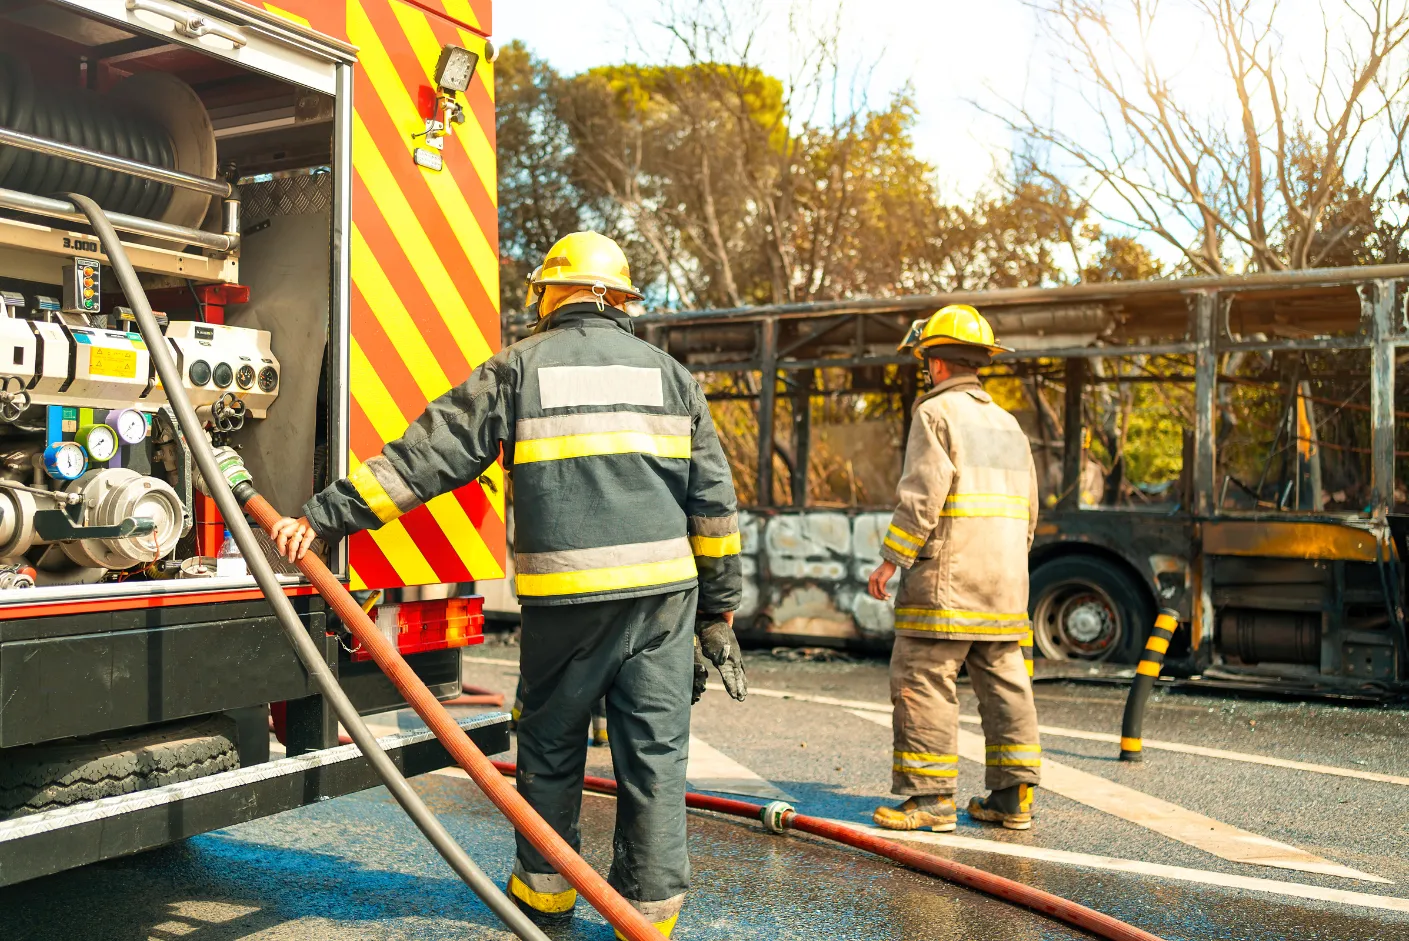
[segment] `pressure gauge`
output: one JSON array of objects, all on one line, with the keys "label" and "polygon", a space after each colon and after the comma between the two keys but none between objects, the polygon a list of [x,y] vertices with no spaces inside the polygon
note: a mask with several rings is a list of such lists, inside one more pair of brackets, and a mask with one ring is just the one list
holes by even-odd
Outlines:
[{"label": "pressure gauge", "polygon": [[142,412],[129,408],[108,413],[108,424],[113,426],[122,442],[131,445],[139,444],[145,439],[148,433],[148,427],[146,419]]},{"label": "pressure gauge", "polygon": [[117,434],[113,427],[107,424],[81,425],[76,435],[76,439],[93,461],[104,463],[112,459],[117,453],[119,441]]},{"label": "pressure gauge", "polygon": [[227,363],[222,362],[217,364],[213,370],[213,381],[216,386],[223,389],[230,386],[234,377],[234,372],[232,367]]},{"label": "pressure gauge", "polygon": [[253,366],[246,363],[239,366],[235,376],[236,383],[241,390],[248,390],[253,386],[256,380],[256,374]]},{"label": "pressure gauge", "polygon": [[62,441],[49,445],[43,453],[43,465],[46,472],[51,478],[68,481],[76,480],[83,475],[87,468],[87,456],[82,446],[73,441]]},{"label": "pressure gauge", "polygon": [[190,366],[188,372],[188,377],[193,386],[205,386],[211,381],[211,368],[208,362],[204,360],[196,360]]}]

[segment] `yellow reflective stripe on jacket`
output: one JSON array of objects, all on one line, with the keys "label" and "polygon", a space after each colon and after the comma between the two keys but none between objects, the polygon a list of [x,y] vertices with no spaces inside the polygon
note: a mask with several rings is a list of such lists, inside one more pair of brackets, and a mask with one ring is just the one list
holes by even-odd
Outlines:
[{"label": "yellow reflective stripe on jacket", "polygon": [[687,581],[697,577],[697,570],[692,556],[687,558],[570,572],[534,575],[521,573],[516,575],[517,593],[522,596],[542,596],[569,595],[631,589]]},{"label": "yellow reflective stripe on jacket", "polygon": [[368,464],[361,464],[348,475],[347,480],[356,490],[367,506],[383,524],[391,522],[403,514],[389,495]]},{"label": "yellow reflective stripe on jacket", "polygon": [[985,765],[991,767],[1040,767],[1041,763],[1040,755],[1041,751],[1040,745],[1032,744],[1000,744],[986,746]]},{"label": "yellow reflective stripe on jacket", "polygon": [[887,535],[912,546],[917,550],[923,545],[924,540],[920,537],[905,531],[892,523],[888,528]]},{"label": "yellow reflective stripe on jacket", "polygon": [[917,536],[907,532],[892,523],[888,529],[883,545],[904,557],[910,559],[914,559],[923,545],[924,540]]},{"label": "yellow reflective stripe on jacket", "polygon": [[732,555],[738,555],[741,551],[741,538],[738,532],[719,537],[702,535],[691,535],[689,540],[693,555],[701,557],[720,558]]},{"label": "yellow reflective stripe on jacket", "polygon": [[895,609],[895,625],[897,629],[945,632],[987,634],[1008,634],[1019,636],[1026,632],[1030,624],[1027,613],[986,612],[908,607]]},{"label": "yellow reflective stripe on jacket", "polygon": [[688,436],[658,435],[635,431],[617,431],[589,434],[574,435],[517,441],[514,450],[514,463],[521,464],[603,455],[632,453],[648,454],[664,458],[690,459],[693,440]]},{"label": "yellow reflective stripe on jacket", "polygon": [[1029,520],[1030,504],[1027,497],[1018,495],[997,493],[956,493],[948,496],[940,513],[942,517],[983,518],[1007,518]]}]

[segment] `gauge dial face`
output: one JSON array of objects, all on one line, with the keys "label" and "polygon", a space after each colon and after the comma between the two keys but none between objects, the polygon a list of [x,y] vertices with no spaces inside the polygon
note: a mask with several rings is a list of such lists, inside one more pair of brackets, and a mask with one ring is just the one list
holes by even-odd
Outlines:
[{"label": "gauge dial face", "polygon": [[70,441],[66,442],[58,442],[49,446],[44,453],[44,466],[47,473],[55,479],[68,480],[75,480],[82,476],[87,467],[87,456],[83,448],[77,442]]},{"label": "gauge dial face", "polygon": [[213,380],[216,386],[220,388],[227,388],[232,384],[234,373],[232,367],[227,363],[218,363],[213,370]]},{"label": "gauge dial face", "polygon": [[235,380],[240,389],[247,390],[251,388],[254,384],[256,377],[254,367],[248,364],[242,364],[236,372]]},{"label": "gauge dial face", "polygon": [[271,366],[265,366],[259,371],[258,380],[260,390],[267,393],[272,391],[276,388],[278,381],[278,372]]},{"label": "gauge dial face", "polygon": [[110,460],[116,455],[119,443],[116,431],[110,426],[106,424],[99,424],[80,427],[78,434],[78,440],[91,459],[98,462],[106,462]]},{"label": "gauge dial face", "polygon": [[191,363],[188,372],[188,377],[192,384],[196,386],[205,386],[211,381],[211,369],[209,364],[203,360],[197,360]]},{"label": "gauge dial face", "polygon": [[119,438],[127,444],[139,444],[146,438],[148,431],[146,419],[142,413],[135,409],[124,409],[118,413],[113,421]]}]

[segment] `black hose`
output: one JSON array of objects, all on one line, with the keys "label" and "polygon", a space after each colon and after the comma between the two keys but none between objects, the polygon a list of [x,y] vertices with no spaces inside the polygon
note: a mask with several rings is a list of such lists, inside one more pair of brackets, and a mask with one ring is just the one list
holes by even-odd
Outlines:
[{"label": "black hose", "polygon": [[319,690],[392,795],[460,877],[519,938],[547,941],[546,936],[521,912],[458,845],[411,787],[380,746],[340,686],[287,598],[241,510],[240,503],[223,476],[209,442],[185,392],[183,382],[135,272],[106,215],[96,203],[81,194],[72,193],[67,196],[86,215],[105,250],[159,374],[172,409],[184,431],[194,459],[232,535],[290,642]]},{"label": "black hose", "polygon": [[1145,709],[1156,679],[1159,677],[1169,643],[1178,627],[1178,611],[1164,607],[1160,611],[1131,684],[1123,716],[1119,758],[1123,761],[1143,761],[1142,725]]},{"label": "black hose", "polygon": [[[175,149],[170,135],[164,128],[108,96],[76,88],[59,88],[36,84],[26,64],[11,56],[0,55],[0,127],[54,140],[135,161],[175,169]],[[159,219],[170,203],[173,188],[148,179],[0,144],[0,187],[43,196],[75,191],[93,199],[110,211]]]}]

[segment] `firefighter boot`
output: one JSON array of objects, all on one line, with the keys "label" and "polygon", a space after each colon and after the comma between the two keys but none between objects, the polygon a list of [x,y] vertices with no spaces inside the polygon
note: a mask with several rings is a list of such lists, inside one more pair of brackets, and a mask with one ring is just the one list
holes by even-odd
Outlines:
[{"label": "firefighter boot", "polygon": [[876,809],[873,815],[873,822],[881,827],[894,830],[915,830],[927,827],[937,832],[947,832],[955,830],[957,825],[957,811],[951,795],[918,795],[906,799],[898,808],[882,807]]},{"label": "firefighter boot", "polygon": [[[654,922],[652,924],[666,939],[670,938],[679,916],[678,913],[662,921]],[[629,941],[618,929],[614,933],[616,941]]]},{"label": "firefighter boot", "polygon": [[976,820],[993,823],[1001,823],[1003,827],[1016,830],[1028,830],[1032,824],[1033,794],[1034,786],[1027,784],[1018,784],[992,791],[986,798],[972,798],[968,807],[969,816]]},{"label": "firefighter boot", "polygon": [[578,895],[562,876],[555,873],[549,874],[528,873],[517,862],[509,880],[507,893],[514,902],[534,923],[544,926],[563,923],[572,918]]}]

